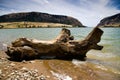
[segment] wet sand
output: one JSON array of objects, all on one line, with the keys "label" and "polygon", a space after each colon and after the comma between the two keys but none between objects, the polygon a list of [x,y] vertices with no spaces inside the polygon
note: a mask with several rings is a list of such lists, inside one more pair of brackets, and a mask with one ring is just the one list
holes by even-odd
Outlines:
[{"label": "wet sand", "polygon": [[111,72],[105,68],[98,66],[95,65],[89,62],[83,61],[79,61],[79,64],[75,64],[77,63],[73,60],[67,60],[51,59],[42,59],[32,60],[26,61],[24,60],[21,62],[12,61],[8,60],[8,56],[3,52],[5,51],[0,51],[0,80],[118,80],[120,79],[119,74],[115,74],[112,72]]}]

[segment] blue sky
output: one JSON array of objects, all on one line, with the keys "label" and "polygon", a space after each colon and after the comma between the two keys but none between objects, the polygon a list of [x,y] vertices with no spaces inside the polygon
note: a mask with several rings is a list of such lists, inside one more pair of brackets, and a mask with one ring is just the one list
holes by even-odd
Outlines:
[{"label": "blue sky", "polygon": [[22,12],[29,12],[34,11],[47,13],[60,15],[64,15],[71,16],[76,18],[83,23],[83,25],[89,26],[90,27],[94,27],[98,24],[101,19],[107,16],[110,16],[115,14],[120,13],[120,0],[0,0],[0,15],[11,13]]}]

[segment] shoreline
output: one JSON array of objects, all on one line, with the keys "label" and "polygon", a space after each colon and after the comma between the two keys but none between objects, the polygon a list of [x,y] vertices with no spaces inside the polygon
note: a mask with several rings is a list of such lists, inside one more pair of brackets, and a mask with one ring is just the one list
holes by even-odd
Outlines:
[{"label": "shoreline", "polygon": [[8,29],[21,28],[50,28],[63,27],[72,27],[72,25],[64,24],[59,23],[55,23],[41,22],[2,22],[4,23],[0,23],[0,27],[1,25],[0,29]]}]

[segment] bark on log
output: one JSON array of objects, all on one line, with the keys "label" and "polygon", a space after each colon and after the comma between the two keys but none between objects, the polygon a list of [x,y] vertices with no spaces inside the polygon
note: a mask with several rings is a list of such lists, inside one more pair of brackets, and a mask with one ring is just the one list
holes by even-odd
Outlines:
[{"label": "bark on log", "polygon": [[100,50],[104,47],[102,46],[97,45],[98,42],[100,42],[102,34],[103,34],[103,31],[102,30],[98,28],[94,28],[92,32],[90,33],[89,34],[83,41],[78,41],[74,40],[73,36],[71,36],[70,30],[63,28],[61,32],[58,36],[58,37],[50,41],[44,41],[32,39],[22,38],[20,38],[12,42],[12,46],[8,46],[6,53],[9,56],[13,59],[16,60],[21,60],[26,59],[24,60],[30,59],[34,59],[39,58],[43,56],[55,56],[57,58],[65,58],[63,59],[72,58],[82,58],[82,60],[85,56],[86,58],[86,54],[89,50],[93,49]]}]

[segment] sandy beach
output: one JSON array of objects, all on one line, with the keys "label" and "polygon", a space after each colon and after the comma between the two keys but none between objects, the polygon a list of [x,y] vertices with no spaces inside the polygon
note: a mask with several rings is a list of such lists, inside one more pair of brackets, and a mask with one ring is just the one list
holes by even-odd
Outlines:
[{"label": "sandy beach", "polygon": [[[66,60],[50,59],[43,59],[31,60],[27,61],[23,60],[22,62],[10,61],[4,51],[0,51],[0,80],[115,80],[116,77],[120,75],[115,75],[111,72],[110,72],[103,67],[97,67],[94,65],[88,62],[84,61],[80,61],[79,64],[78,64],[76,60]],[[118,80],[117,78],[116,80]]]}]

